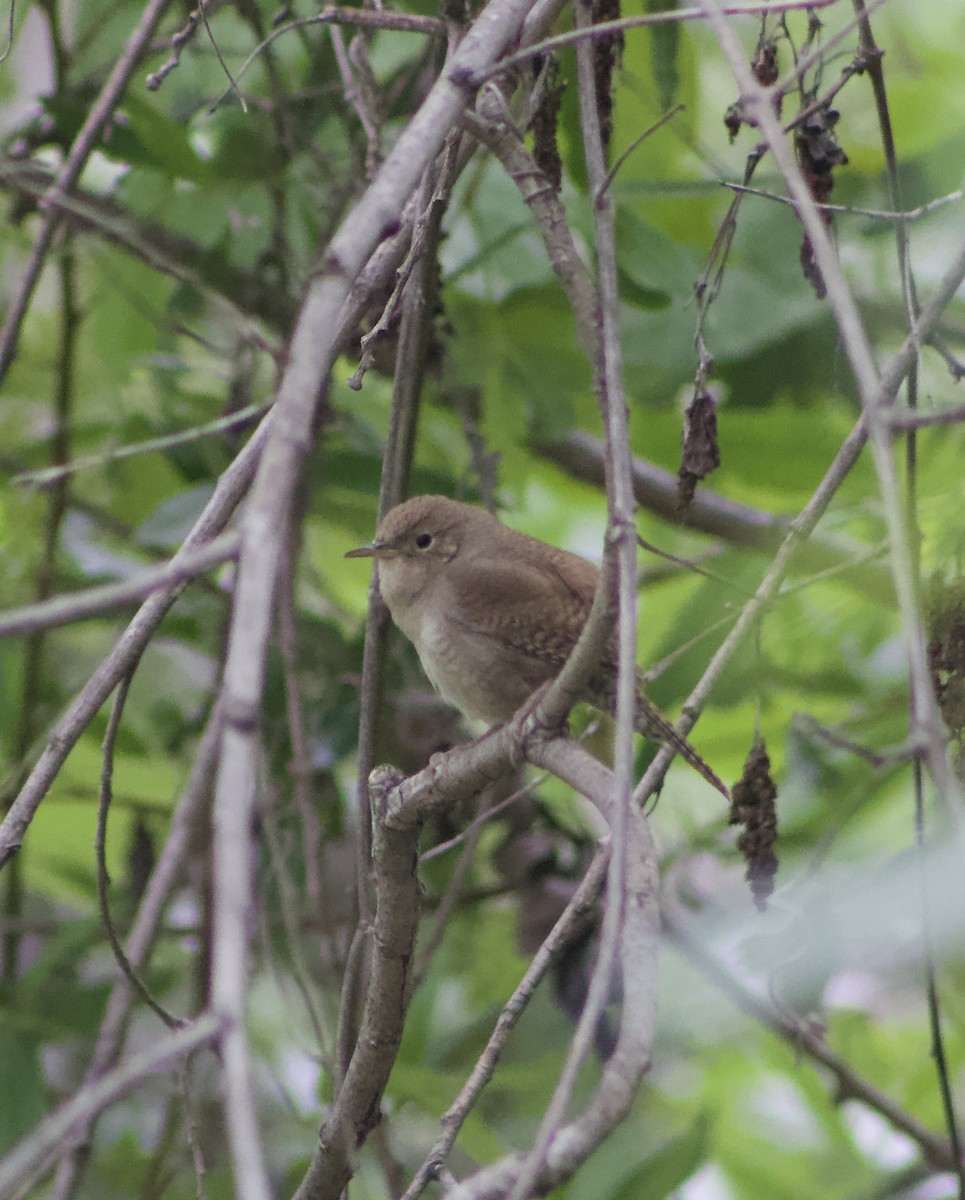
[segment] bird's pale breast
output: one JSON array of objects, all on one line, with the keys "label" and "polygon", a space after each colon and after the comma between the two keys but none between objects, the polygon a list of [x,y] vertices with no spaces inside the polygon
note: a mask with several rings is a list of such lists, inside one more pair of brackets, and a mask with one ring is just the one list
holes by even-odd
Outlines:
[{"label": "bird's pale breast", "polygon": [[509,651],[493,638],[480,633],[471,632],[438,612],[424,616],[414,642],[424,669],[432,684],[446,700],[468,717],[481,720],[491,725],[506,721],[551,673],[544,664],[520,662],[518,654]]}]

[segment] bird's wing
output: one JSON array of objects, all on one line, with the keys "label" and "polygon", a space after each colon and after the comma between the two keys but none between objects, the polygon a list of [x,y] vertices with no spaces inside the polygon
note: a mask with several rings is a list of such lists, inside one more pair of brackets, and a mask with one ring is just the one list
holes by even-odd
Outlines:
[{"label": "bird's wing", "polygon": [[514,555],[511,564],[494,557],[482,571],[477,561],[464,571],[458,559],[453,562],[447,581],[452,593],[448,618],[467,632],[492,639],[496,643],[544,663],[552,669],[559,669],[572,651],[590,611],[598,572],[589,562],[557,550],[552,556],[541,556],[539,561]]}]

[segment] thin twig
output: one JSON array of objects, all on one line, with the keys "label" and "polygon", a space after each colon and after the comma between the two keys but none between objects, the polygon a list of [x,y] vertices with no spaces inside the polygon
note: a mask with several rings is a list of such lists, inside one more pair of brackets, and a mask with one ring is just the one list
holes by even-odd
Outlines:
[{"label": "thin twig", "polygon": [[[310,17],[300,18],[277,27],[250,53],[236,73],[235,79],[239,81],[255,60],[279,37],[298,28],[314,25],[333,25],[346,24],[366,28],[411,32],[433,37],[445,36],[447,29],[445,21],[433,17],[371,9],[348,7],[326,6],[321,12]],[[232,92],[230,88],[214,102],[209,111],[214,112]]]},{"label": "thin twig", "polygon": [[231,91],[237,98],[244,113],[248,112],[247,105],[238,85],[225,61],[215,38],[208,19],[206,8],[206,0],[197,0],[199,14],[220,67],[229,81]]},{"label": "thin twig", "polygon": [[942,1170],[951,1169],[952,1161],[949,1145],[856,1071],[852,1065],[831,1050],[822,1038],[803,1023],[788,1018],[772,1004],[752,993],[700,939],[679,902],[665,891],[663,903],[664,925],[670,932],[672,944],[741,1010],[788,1043],[795,1055],[805,1054],[831,1072],[836,1081],[840,1096],[859,1100],[886,1119],[894,1128],[908,1136],[920,1147],[931,1164]]},{"label": "thin twig", "polygon": [[[542,1117],[533,1144],[509,1192],[510,1200],[526,1200],[546,1165],[550,1146],[563,1124],[576,1082],[611,990],[613,971],[628,915],[628,850],[637,685],[635,656],[637,620],[636,562],[636,535],[626,407],[622,374],[614,208],[607,186],[607,170],[597,102],[592,42],[580,41],[576,48],[581,126],[590,192],[594,198],[595,242],[598,271],[596,306],[599,332],[597,391],[605,425],[608,514],[607,550],[615,550],[618,609],[618,655],[616,689],[616,735],[614,751],[614,789],[608,814],[613,848],[607,874],[607,904],[588,993],[558,1083]],[[631,1046],[618,1047],[613,1056],[622,1058],[621,1068],[633,1091],[648,1063],[634,1060]],[[589,10],[577,3],[573,15],[578,28],[590,23]]]},{"label": "thin twig", "polygon": [[546,781],[546,775],[535,777],[491,807],[486,807],[475,816],[466,827],[453,837],[435,845],[420,855],[418,862],[422,865],[446,853],[465,842],[467,838],[519,800],[530,794]]},{"label": "thin twig", "polygon": [[[180,583],[154,594],[144,604],[65,713],[51,731],[44,751],[0,825],[0,868],[18,850],[26,829],[73,746],[116,686],[128,666],[137,658],[185,586]],[[248,488],[258,460],[267,441],[273,414],[269,412],[232,464],[223,473],[210,500],[171,562],[176,562],[220,533]],[[382,239],[333,318],[333,324],[324,327],[336,353],[345,343],[372,294],[381,290],[403,254],[408,229],[404,208],[399,234]]]},{"label": "thin twig", "polygon": [[115,462],[143,454],[155,453],[193,443],[211,436],[243,428],[268,411],[268,404],[251,404],[225,417],[176,433],[165,435],[128,445],[111,448],[100,453],[74,459],[62,465],[21,472],[11,479],[12,485],[46,488],[83,470],[105,468]]},{"label": "thin twig", "polygon": [[342,84],[344,100],[354,109],[365,135],[367,146],[365,165],[367,177],[372,179],[381,157],[379,145],[380,136],[372,99],[368,94],[364,81],[360,82],[360,73],[351,61],[340,26],[333,24],[330,28],[330,35]]},{"label": "thin twig", "polygon": [[[546,38],[503,58],[498,64],[476,76],[473,82],[478,85],[513,67],[561,48],[587,40],[610,38],[614,34],[641,27],[705,19],[706,14],[702,6],[690,6],[634,16],[588,25]],[[839,0],[762,0],[757,4],[742,6],[728,6],[722,11],[732,16],[767,14],[829,7]]]},{"label": "thin twig", "polygon": [[954,382],[960,382],[965,376],[965,364],[950,351],[944,343],[942,339],[934,335],[928,339],[928,343],[943,359]]},{"label": "thin twig", "polygon": [[15,28],[15,22],[16,0],[10,0],[8,25],[7,32],[8,43],[0,56],[0,64],[4,63],[9,56],[13,48]]},{"label": "thin twig", "polygon": [[771,94],[758,83],[747,64],[738,40],[722,15],[717,0],[703,0],[709,20],[740,87],[744,104],[749,107],[787,183],[813,251],[855,380],[868,426],[868,434],[881,492],[883,511],[892,548],[891,565],[900,613],[913,701],[913,736],[920,730],[924,736],[924,753],[930,773],[951,819],[958,824],[965,813],[959,785],[950,769],[945,750],[944,728],[930,684],[909,536],[896,473],[891,436],[881,412],[881,383],[861,317],[843,274],[826,227],[774,112]]},{"label": "thin twig", "polygon": [[278,637],[283,665],[288,734],[291,751],[290,772],[294,794],[301,821],[301,844],[305,875],[304,886],[307,902],[316,911],[322,907],[322,883],[320,874],[323,834],[313,789],[314,774],[304,716],[297,668],[298,656],[295,595],[298,549],[293,530],[288,545],[286,563],[279,580]]},{"label": "thin twig", "polygon": [[198,575],[237,557],[239,545],[238,533],[231,531],[204,545],[158,567],[148,568],[126,580],[91,588],[84,591],[61,596],[0,614],[0,637],[21,636],[28,633],[94,618],[173,586],[185,584]]},{"label": "thin twig", "polygon": [[21,276],[17,292],[10,305],[0,335],[0,385],[5,377],[15,355],[21,328],[61,217],[61,212],[54,201],[73,189],[104,127],[120,100],[122,94],[170,0],[150,0],[74,140],[67,156],[53,183],[40,202],[43,218],[28,263]]},{"label": "thin twig", "polygon": [[[816,208],[820,211],[887,221],[915,221],[948,204],[960,201],[965,197],[965,189],[959,189],[910,210],[896,211],[870,209],[854,206],[823,203],[816,203]],[[797,203],[792,199],[766,190],[722,180],[721,185],[735,192],[756,196],[770,200],[795,208]]]},{"label": "thin twig", "polygon": [[[144,970],[160,930],[162,918],[176,880],[184,865],[192,839],[196,836],[201,813],[208,799],[219,734],[219,715],[216,709],[210,716],[187,781],[171,821],[171,827],[137,912],[125,949],[126,957],[136,971]],[[136,993],[126,976],[114,983],[84,1076],[83,1086],[96,1082],[114,1065],[122,1049]],[[97,1118],[92,1118],[62,1143],[59,1149],[63,1157],[55,1179],[53,1194],[56,1200],[67,1200],[75,1194],[90,1157],[86,1151],[93,1136]]]},{"label": "thin twig", "polygon": [[286,863],[279,833],[277,815],[270,803],[261,807],[260,822],[278,895],[279,908],[296,986],[313,1032],[317,1051],[324,1069],[330,1073],[334,1060],[334,1022],[330,1020],[324,1004],[329,994],[325,989],[319,997],[303,952],[298,917],[300,893],[292,879]]},{"label": "thin twig", "polygon": [[[518,34],[531,0],[491,0],[463,37],[449,66],[400,134],[371,184],[331,240],[320,270],[309,286],[292,338],[271,421],[271,430],[245,512],[234,608],[224,675],[225,725],[215,805],[215,843],[213,1006],[231,1020],[222,1041],[227,1126],[233,1176],[240,1200],[265,1200],[270,1191],[255,1113],[244,1020],[247,980],[246,910],[250,900],[250,826],[254,803],[252,780],[257,777],[259,724],[282,541],[290,525],[293,500],[306,456],[313,443],[317,403],[338,349],[338,317],[353,282],[388,230],[395,230],[406,201],[454,127],[466,101],[461,81],[495,61]],[[344,1186],[343,1114],[337,1121],[330,1151],[340,1165],[323,1173]],[[358,1098],[353,1059],[337,1101],[337,1113],[351,1112]]]},{"label": "thin twig", "polygon": [[427,1155],[401,1200],[416,1200],[433,1178],[441,1178],[442,1167],[457,1139],[461,1128],[482,1091],[492,1078],[509,1037],[549,968],[587,917],[595,903],[604,879],[609,856],[609,842],[598,848],[579,886],[530,963],[523,977],[503,1007],[487,1043],[459,1094],[440,1119],[443,1132]]},{"label": "thin twig", "polygon": [[168,1069],[196,1049],[213,1041],[222,1030],[223,1022],[214,1014],[209,1012],[200,1016],[188,1027],[165,1036],[149,1048],[134,1055],[126,1062],[96,1081],[82,1087],[67,1101],[47,1117],[0,1162],[0,1194],[10,1196],[16,1187],[34,1178],[62,1142],[70,1136],[76,1127],[94,1118],[133,1088],[143,1085],[144,1080],[157,1071]]},{"label": "thin twig", "polygon": [[611,167],[600,185],[598,199],[610,186],[622,166],[641,144],[677,115],[685,110],[685,106],[681,103],[671,108],[633,140],[627,148],[620,154]]},{"label": "thin twig", "polygon": [[367,954],[367,943],[373,933],[371,923],[364,924],[358,920],[346,954],[339,996],[339,1016],[335,1060],[333,1072],[333,1094],[337,1096],[340,1092],[356,1045],[358,1028],[356,1016],[361,1006],[366,983]]},{"label": "thin twig", "polygon": [[[73,236],[67,235],[58,264],[60,307],[50,457],[55,466],[70,458],[73,433],[73,413],[75,394],[75,367],[80,319]],[[24,648],[19,701],[13,740],[14,763],[18,764],[14,780],[0,799],[0,810],[5,809],[16,790],[17,779],[37,734],[43,693],[43,667],[47,651],[46,632],[41,627],[28,634]],[[45,506],[42,541],[33,590],[33,605],[46,602],[55,590],[58,577],[58,555],[62,528],[71,502],[71,487],[65,479],[53,488]],[[6,932],[0,947],[0,978],[13,994],[16,989],[20,954],[20,937],[14,932]],[[20,916],[24,895],[21,866],[15,862],[3,883],[3,916],[13,918]]]},{"label": "thin twig", "polygon": [[949,1140],[958,1188],[959,1200],[965,1200],[965,1171],[949,1065],[946,1050],[931,924],[931,912],[934,907],[930,897],[928,861],[926,854],[924,797],[921,777],[920,760],[916,759],[918,766],[915,782],[914,826],[918,868],[919,900],[921,915],[921,963],[925,987],[926,1004],[931,1041],[930,1049],[935,1068],[942,1109]]},{"label": "thin twig", "polygon": [[803,734],[860,758],[877,770],[906,764],[917,752],[917,748],[907,743],[887,751],[875,751],[847,737],[806,714],[795,714],[793,726]]},{"label": "thin twig", "polygon": [[[746,597],[748,593],[744,586],[725,576],[706,568],[694,558],[675,555],[660,548],[638,535],[637,542],[640,547],[666,564],[665,568],[645,569],[641,574],[641,584],[650,584],[663,578],[669,573],[674,573],[675,567],[697,575]],[[712,559],[719,550],[712,547],[705,552],[704,558]]]},{"label": "thin twig", "polygon": [[413,972],[413,989],[418,989],[425,980],[435,954],[444,938],[451,914],[456,904],[465,877],[472,863],[482,831],[482,823],[479,818],[485,815],[490,795],[488,790],[480,796],[480,812],[466,831],[461,852],[452,870],[444,892],[434,914],[431,928],[422,941],[419,957]]},{"label": "thin twig", "polygon": [[888,411],[887,416],[888,422],[894,430],[903,430],[923,428],[936,425],[965,423],[965,405],[961,405],[954,408],[928,412],[896,405]]},{"label": "thin twig", "polygon": [[650,665],[646,670],[641,672],[641,680],[645,683],[650,683],[657,679],[674,663],[709,636],[733,623],[737,618],[736,614],[729,614],[714,622],[686,641],[681,644],[659,661]]},{"label": "thin twig", "polygon": [[121,944],[112,918],[108,893],[110,882],[106,859],[107,825],[112,795],[112,781],[116,740],[131,682],[136,668],[136,663],[122,679],[115,695],[103,742],[103,761],[101,773],[95,843],[98,903],[102,921],[112,952],[121,971],[141,998],[171,1031],[186,1026],[185,1020],[175,1016],[157,1001],[129,960]]},{"label": "thin twig", "polygon": [[167,61],[156,71],[148,75],[145,80],[145,86],[150,91],[156,91],[171,72],[178,67],[184,47],[193,37],[199,25],[204,0],[200,0],[198,8],[190,11],[185,25],[172,36],[167,43],[171,49],[171,54]]}]

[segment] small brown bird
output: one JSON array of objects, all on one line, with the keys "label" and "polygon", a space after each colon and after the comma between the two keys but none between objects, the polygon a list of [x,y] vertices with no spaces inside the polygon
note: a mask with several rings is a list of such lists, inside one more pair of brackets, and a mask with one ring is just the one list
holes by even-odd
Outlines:
[{"label": "small brown bird", "polygon": [[[506,527],[484,509],[439,496],[423,494],[397,505],[384,517],[371,544],[351,551],[345,557],[373,557],[379,565],[379,589],[395,623],[415,646],[427,675],[442,696],[467,716],[495,725],[508,721],[539,686],[556,677],[569,656],[590,613],[599,569],[580,557]],[[647,738],[668,744],[728,799],[729,791],[691,745],[680,736],[638,688],[635,728]],[[586,699],[609,714],[614,712],[617,649],[614,637],[602,664],[587,684]]]}]

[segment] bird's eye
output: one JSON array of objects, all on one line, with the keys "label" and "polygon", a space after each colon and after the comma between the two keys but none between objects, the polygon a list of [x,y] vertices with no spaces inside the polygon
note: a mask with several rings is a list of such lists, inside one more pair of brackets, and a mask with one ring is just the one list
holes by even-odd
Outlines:
[{"label": "bird's eye", "polygon": [[427,533],[421,533],[416,539],[416,546],[420,549],[427,549],[433,543],[433,538],[431,534]]}]

